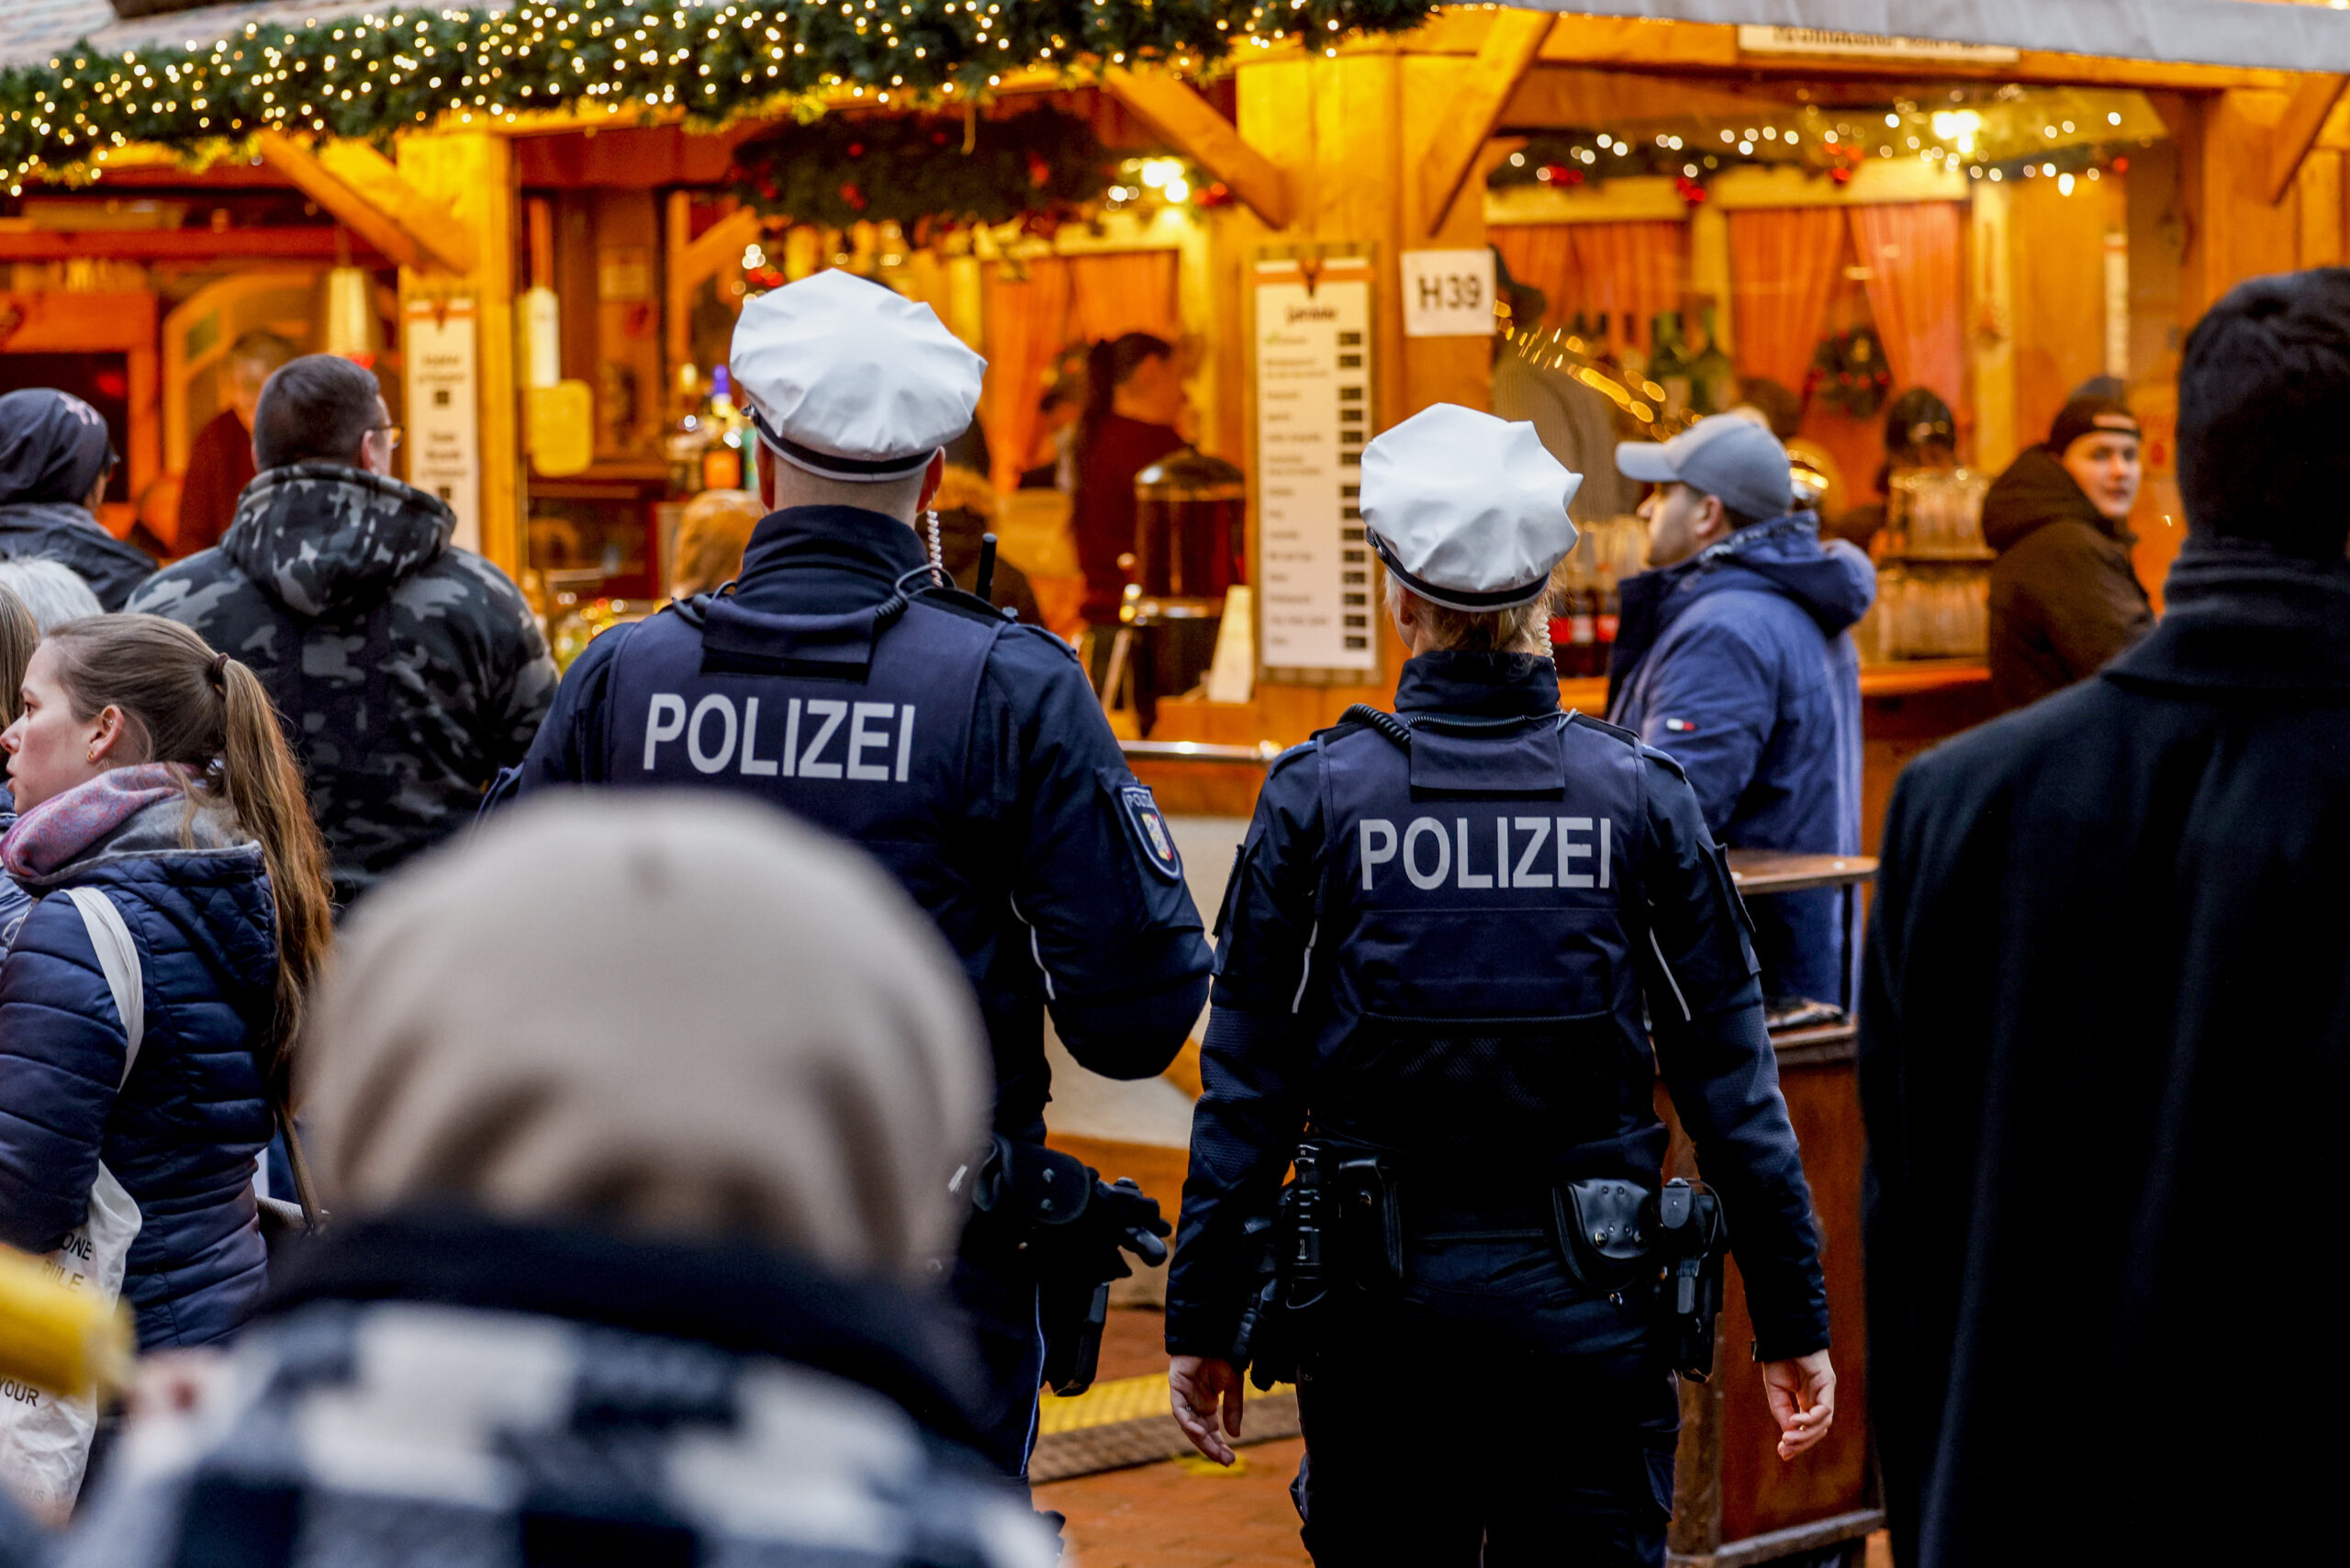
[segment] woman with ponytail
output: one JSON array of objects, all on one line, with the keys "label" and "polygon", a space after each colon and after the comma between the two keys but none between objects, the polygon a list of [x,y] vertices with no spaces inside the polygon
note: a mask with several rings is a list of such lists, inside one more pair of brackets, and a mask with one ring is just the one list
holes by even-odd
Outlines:
[{"label": "woman with ponytail", "polygon": [[[1086,583],[1084,618],[1091,626],[1114,628],[1126,577],[1118,557],[1136,550],[1135,479],[1146,467],[1188,444],[1176,427],[1184,407],[1184,391],[1173,345],[1149,333],[1134,332],[1093,344],[1088,358],[1085,402],[1074,443],[1073,531]],[[1096,656],[1106,660],[1106,637]]]},{"label": "woman with ponytail", "polygon": [[[18,712],[0,738],[19,816],[0,841],[0,867],[36,901],[0,966],[0,1241],[39,1254],[80,1224],[101,1159],[140,1207],[143,1223],[130,1251],[123,1297],[136,1311],[141,1349],[207,1344],[232,1331],[261,1294],[265,1265],[252,1178],[285,1098],[305,1000],[332,936],[324,851],[274,711],[254,673],[179,624],[150,615],[109,614],[64,622],[40,642],[22,677]],[[143,1031],[136,1058],[82,913],[64,890],[98,890],[129,930],[143,981]]]}]

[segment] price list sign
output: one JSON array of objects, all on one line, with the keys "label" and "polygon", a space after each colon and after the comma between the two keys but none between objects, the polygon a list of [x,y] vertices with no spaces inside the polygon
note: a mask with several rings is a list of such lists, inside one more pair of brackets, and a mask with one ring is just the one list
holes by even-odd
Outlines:
[{"label": "price list sign", "polygon": [[454,543],[464,549],[480,549],[479,409],[476,394],[476,319],[473,299],[413,297],[407,302],[402,346],[407,368],[406,413],[408,482],[448,503],[458,517]]},{"label": "price list sign", "polygon": [[1267,258],[1256,263],[1253,360],[1257,417],[1259,657],[1266,671],[1301,674],[1375,672],[1380,665],[1372,567],[1359,510],[1361,451],[1371,431],[1371,258],[1356,254],[1318,258]]}]

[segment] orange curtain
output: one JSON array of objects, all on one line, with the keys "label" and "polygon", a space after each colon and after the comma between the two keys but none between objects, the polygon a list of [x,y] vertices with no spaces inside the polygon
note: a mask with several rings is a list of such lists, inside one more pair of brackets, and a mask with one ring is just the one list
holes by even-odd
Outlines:
[{"label": "orange curtain", "polygon": [[1130,331],[1147,331],[1172,342],[1181,339],[1182,329],[1178,302],[1179,253],[1171,249],[1073,257],[1065,261],[1072,274],[1070,335],[1091,340],[1113,338]]},{"label": "orange curtain", "polygon": [[1688,225],[1672,219],[1572,225],[1572,241],[1583,282],[1583,295],[1577,308],[1610,318],[1609,344],[1618,351],[1635,344],[1644,352],[1651,349],[1651,325],[1658,313],[1681,309],[1686,286]]},{"label": "orange curtain", "polygon": [[1863,269],[1869,307],[1897,390],[1922,385],[1956,408],[1962,403],[1964,348],[1958,303],[1963,297],[1962,207],[1954,202],[1858,206],[1847,209],[1853,245]]},{"label": "orange curtain", "polygon": [[1019,472],[1029,465],[1036,427],[1037,402],[1050,384],[1061,351],[1069,344],[1140,330],[1175,342],[1181,335],[1178,252],[1165,250],[1030,260],[1023,278],[1007,277],[1005,266],[990,267],[983,279],[987,366],[980,413],[989,436],[995,484],[1001,488],[1016,484]]},{"label": "orange curtain", "polygon": [[1514,278],[1545,292],[1548,327],[1563,327],[1577,314],[1609,317],[1608,342],[1617,352],[1628,345],[1650,348],[1651,324],[1657,313],[1681,308],[1687,274],[1687,225],[1670,220],[1498,226],[1490,232]]},{"label": "orange curtain", "polygon": [[[1558,325],[1572,318],[1574,307],[1569,302],[1581,298],[1582,278],[1570,237],[1571,226],[1562,224],[1496,226],[1488,231],[1510,276],[1520,285],[1540,290],[1546,297],[1546,324]],[[1534,323],[1517,323],[1522,328]]]},{"label": "orange curtain", "polygon": [[1001,487],[1013,483],[1027,461],[1036,420],[1038,400],[1048,386],[1069,314],[1069,271],[1058,258],[1031,263],[1022,279],[1004,278],[1002,267],[990,267],[984,274],[982,301],[987,364],[982,388],[981,415],[989,438],[994,481]]},{"label": "orange curtain", "polygon": [[1765,377],[1800,393],[1821,336],[1825,315],[1844,253],[1846,229],[1843,213],[1834,207],[1731,212],[1728,218],[1731,253],[1734,356],[1740,374]]}]

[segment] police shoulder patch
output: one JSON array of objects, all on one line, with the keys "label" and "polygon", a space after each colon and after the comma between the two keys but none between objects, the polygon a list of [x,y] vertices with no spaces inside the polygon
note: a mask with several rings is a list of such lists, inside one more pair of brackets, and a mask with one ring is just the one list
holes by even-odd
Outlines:
[{"label": "police shoulder patch", "polygon": [[1569,712],[1568,722],[1609,735],[1637,748],[1640,744],[1637,733],[1580,710]]},{"label": "police shoulder patch", "polygon": [[1120,787],[1118,793],[1119,801],[1139,848],[1154,870],[1169,879],[1180,881],[1182,875],[1181,863],[1170,832],[1149,788],[1136,784]]}]

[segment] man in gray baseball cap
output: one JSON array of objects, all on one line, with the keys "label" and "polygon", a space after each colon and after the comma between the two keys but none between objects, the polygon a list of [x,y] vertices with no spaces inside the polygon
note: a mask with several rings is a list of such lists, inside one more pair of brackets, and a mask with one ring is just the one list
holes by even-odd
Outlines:
[{"label": "man in gray baseball cap", "polygon": [[[1625,443],[1617,448],[1619,471],[1653,487],[1639,510],[1649,528],[1649,571],[1626,579],[1610,675],[1609,718],[1674,758],[1687,773],[1714,836],[1727,847],[1849,855],[1860,851],[1861,745],[1857,650],[1849,631],[1873,601],[1875,577],[1867,557],[1846,543],[1820,540],[1816,514],[1796,507],[1787,454],[1769,430],[1733,414],[1708,418],[1662,443]],[[1848,1005],[1855,929],[1841,893],[1832,890],[1757,900],[1755,943],[1768,1007],[1778,1019],[1827,1015]]]},{"label": "man in gray baseball cap", "polygon": [[1617,449],[1617,468],[1628,478],[1658,487],[1638,510],[1650,528],[1649,566],[1654,569],[1677,565],[1738,530],[1785,515],[1793,503],[1790,460],[1785,450],[1769,429],[1735,414],[1708,417],[1665,442],[1621,442]]}]

